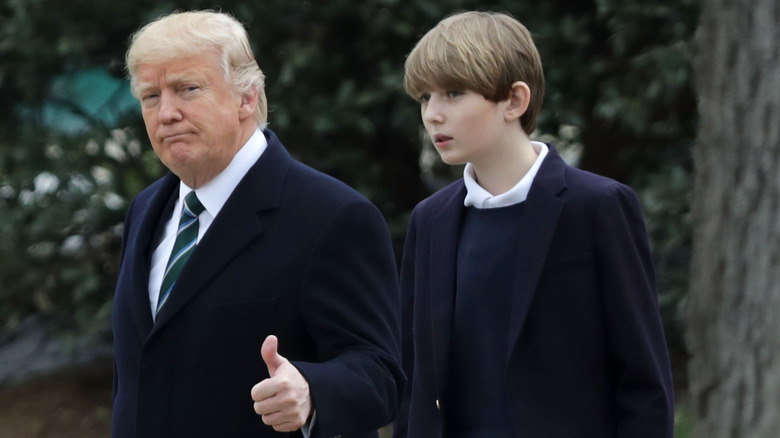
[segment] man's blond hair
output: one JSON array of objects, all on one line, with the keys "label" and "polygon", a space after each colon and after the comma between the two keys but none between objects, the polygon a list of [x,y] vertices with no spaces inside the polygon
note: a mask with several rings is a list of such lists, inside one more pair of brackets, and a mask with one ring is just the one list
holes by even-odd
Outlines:
[{"label": "man's blond hair", "polygon": [[531,92],[530,103],[520,122],[525,132],[530,135],[535,128],[537,117],[541,107],[544,93],[544,75],[540,57],[530,34],[526,27],[510,15],[494,12],[479,12],[473,11],[459,13],[446,18],[424,36],[406,58],[404,85],[407,94],[418,100],[422,94],[438,89],[459,91],[467,90],[478,92],[495,103],[508,98],[514,82],[521,81],[527,84]]},{"label": "man's blond hair", "polygon": [[256,117],[262,129],[267,123],[267,104],[265,92],[265,77],[255,59],[244,26],[233,17],[225,13],[209,11],[190,11],[173,13],[162,17],[144,26],[131,37],[129,50],[126,55],[126,66],[131,82],[131,90],[137,98],[137,68],[139,64],[154,64],[213,51],[219,54],[222,63],[221,67],[226,81],[233,86],[234,90],[242,95],[254,89],[258,93]]}]

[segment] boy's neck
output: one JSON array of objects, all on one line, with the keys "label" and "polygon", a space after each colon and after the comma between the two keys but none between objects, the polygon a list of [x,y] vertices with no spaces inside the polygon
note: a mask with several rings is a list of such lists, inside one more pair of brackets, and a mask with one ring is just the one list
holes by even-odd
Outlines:
[{"label": "boy's neck", "polygon": [[475,179],[479,185],[493,196],[497,196],[510,190],[523,178],[532,166],[538,156],[538,154],[531,144],[530,138],[524,135],[515,138],[514,141],[502,148],[498,148],[478,162],[471,162],[475,173]]}]

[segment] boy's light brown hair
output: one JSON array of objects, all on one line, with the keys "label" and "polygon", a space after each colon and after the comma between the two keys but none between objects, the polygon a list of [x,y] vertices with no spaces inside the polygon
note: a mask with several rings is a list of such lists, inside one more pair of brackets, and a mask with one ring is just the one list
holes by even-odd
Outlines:
[{"label": "boy's light brown hair", "polygon": [[424,94],[436,89],[459,91],[470,90],[481,94],[490,101],[497,102],[508,99],[513,82],[524,81],[531,90],[530,104],[519,121],[525,132],[530,135],[535,128],[537,117],[541,107],[544,93],[544,76],[541,60],[530,33],[524,25],[511,16],[503,13],[470,11],[448,16],[423,36],[408,56],[405,65],[404,88],[411,97],[418,99]]}]

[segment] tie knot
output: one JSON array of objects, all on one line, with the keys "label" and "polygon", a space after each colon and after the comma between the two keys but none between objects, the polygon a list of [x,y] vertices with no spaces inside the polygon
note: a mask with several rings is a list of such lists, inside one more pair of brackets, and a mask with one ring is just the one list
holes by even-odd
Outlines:
[{"label": "tie knot", "polygon": [[186,195],[184,199],[184,213],[193,217],[197,217],[206,209],[199,200],[194,190]]}]

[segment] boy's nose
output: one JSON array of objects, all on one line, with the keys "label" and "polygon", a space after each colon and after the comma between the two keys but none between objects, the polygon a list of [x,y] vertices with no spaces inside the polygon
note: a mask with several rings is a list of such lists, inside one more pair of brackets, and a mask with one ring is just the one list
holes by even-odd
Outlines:
[{"label": "boy's nose", "polygon": [[437,104],[434,104],[430,100],[422,109],[422,118],[424,122],[429,123],[441,123],[443,120],[443,116]]}]

